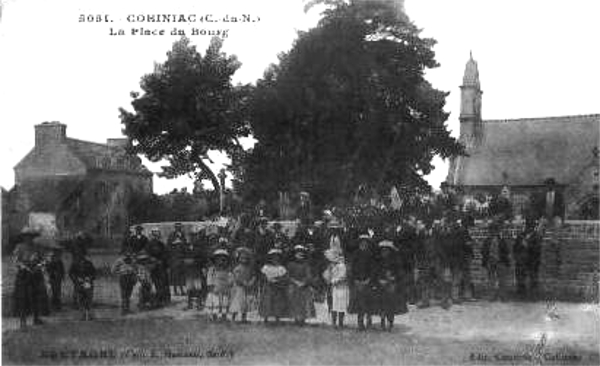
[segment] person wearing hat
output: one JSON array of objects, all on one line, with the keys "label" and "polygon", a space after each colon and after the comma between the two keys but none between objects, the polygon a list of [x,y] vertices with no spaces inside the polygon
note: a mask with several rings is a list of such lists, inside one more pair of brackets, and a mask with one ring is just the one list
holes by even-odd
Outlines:
[{"label": "person wearing hat", "polygon": [[329,303],[329,309],[331,314],[332,324],[335,327],[343,328],[345,315],[348,310],[350,296],[349,291],[347,273],[347,269],[341,247],[334,246],[326,251],[325,252],[325,256],[330,263],[326,270],[323,273],[323,277],[326,282],[331,288],[331,300]]},{"label": "person wearing hat", "polygon": [[[358,329],[361,331],[372,326],[372,315],[376,313],[374,310],[374,294],[373,289],[375,277],[374,269],[378,266],[372,252],[370,235],[361,235],[358,240],[358,248],[353,254],[350,266],[350,274],[351,294],[349,308],[349,313],[358,315]],[[365,326],[365,316],[367,323],[366,328]]]},{"label": "person wearing hat", "polygon": [[146,248],[148,242],[148,238],[143,233],[144,229],[142,225],[137,225],[134,230],[133,234],[128,237],[123,244],[122,252],[128,252],[137,253]]},{"label": "person wearing hat", "polygon": [[156,305],[156,290],[152,278],[152,271],[159,265],[158,260],[149,255],[146,250],[142,250],[135,255],[135,264],[137,280],[140,284],[138,306],[139,310],[150,310]]},{"label": "person wearing hat", "polygon": [[82,319],[87,321],[92,319],[91,309],[92,307],[94,287],[94,281],[96,277],[96,270],[93,264],[86,256],[83,252],[73,252],[73,262],[69,270],[69,276],[73,284],[79,307],[82,311]]},{"label": "person wearing hat", "polygon": [[186,256],[184,260],[186,273],[186,285],[188,300],[188,305],[187,309],[190,310],[194,308],[194,303],[196,309],[199,310],[202,308],[204,299],[206,294],[206,283],[205,270],[208,259],[205,250],[207,245],[206,238],[203,231],[199,230],[194,235],[186,252]]},{"label": "person wearing hat", "polygon": [[405,291],[402,281],[402,270],[398,256],[398,250],[391,240],[384,240],[378,243],[379,255],[378,265],[375,271],[376,284],[375,288],[376,308],[381,318],[381,329],[391,331],[394,324],[395,315],[406,313],[408,311],[406,302]]},{"label": "person wearing hat", "polygon": [[206,282],[208,289],[208,294],[206,300],[206,307],[213,321],[221,320],[226,322],[230,303],[230,294],[233,283],[233,275],[229,267],[230,256],[226,249],[216,249],[212,255],[212,264],[208,267]]},{"label": "person wearing hat", "polygon": [[173,289],[173,294],[182,296],[186,295],[186,291],[185,287],[186,283],[186,277],[184,261],[185,255],[188,245],[186,237],[183,231],[183,227],[181,223],[175,223],[174,227],[174,231],[169,237],[167,243],[167,247],[169,259],[169,263],[170,277],[169,282]]},{"label": "person wearing hat", "polygon": [[233,285],[231,293],[231,302],[229,311],[232,313],[232,321],[236,321],[237,315],[241,314],[241,323],[247,323],[247,313],[251,311],[253,303],[252,290],[256,282],[256,273],[252,263],[253,258],[252,251],[246,247],[241,247],[236,250],[237,264],[233,270]]},{"label": "person wearing hat", "polygon": [[252,249],[255,254],[258,265],[261,266],[265,263],[267,252],[273,247],[275,240],[273,233],[268,229],[268,221],[266,217],[260,217],[258,221],[258,225],[255,231],[254,236],[252,242]]},{"label": "person wearing hat", "polygon": [[278,249],[271,249],[267,254],[266,263],[261,268],[261,272],[264,277],[265,285],[261,293],[259,304],[259,315],[263,318],[265,323],[268,323],[269,317],[274,317],[276,324],[279,324],[281,318],[286,316],[288,311],[287,289],[289,277],[286,267],[282,265],[282,251]]},{"label": "person wearing hat", "polygon": [[297,325],[304,325],[306,319],[316,317],[313,292],[311,285],[313,282],[313,272],[310,265],[307,260],[307,248],[301,245],[294,246],[294,257],[287,265],[287,269],[289,276],[288,295],[290,315],[293,317]]},{"label": "person wearing hat", "polygon": [[132,252],[128,251],[120,255],[115,261],[112,266],[112,272],[119,277],[119,283],[121,302],[121,314],[126,316],[130,311],[130,301],[133,290],[137,282],[137,273]]},{"label": "person wearing hat", "polygon": [[14,291],[14,312],[19,317],[21,329],[26,326],[26,320],[28,316],[33,315],[33,325],[43,324],[40,316],[43,298],[41,290],[44,286],[44,278],[42,264],[42,257],[40,249],[34,243],[34,238],[40,235],[39,233],[26,225],[21,231],[19,241],[13,253],[14,262],[17,268]]},{"label": "person wearing hat", "polygon": [[170,301],[170,292],[168,270],[169,261],[167,249],[165,244],[161,239],[161,233],[159,228],[155,227],[151,229],[151,237],[146,246],[148,254],[155,259],[155,264],[151,272],[151,278],[155,288],[156,288],[156,299],[157,305],[167,305]]},{"label": "person wearing hat", "polygon": [[501,234],[501,227],[495,223],[490,224],[490,236],[484,240],[482,247],[482,266],[487,269],[488,275],[488,285],[492,292],[492,301],[499,299],[504,301],[506,293],[506,273],[510,265],[509,252],[508,246]]}]

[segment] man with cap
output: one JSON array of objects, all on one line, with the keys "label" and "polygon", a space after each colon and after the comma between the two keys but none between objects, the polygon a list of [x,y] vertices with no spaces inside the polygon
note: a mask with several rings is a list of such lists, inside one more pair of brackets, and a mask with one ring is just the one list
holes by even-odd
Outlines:
[{"label": "man with cap", "polygon": [[17,269],[14,292],[14,307],[16,315],[19,317],[21,329],[26,326],[26,320],[29,315],[33,315],[33,325],[44,324],[39,317],[40,315],[43,298],[41,290],[44,286],[44,278],[42,264],[42,256],[40,250],[34,243],[34,238],[39,236],[39,232],[27,226],[22,229],[20,237],[20,241],[16,246],[13,256]]}]

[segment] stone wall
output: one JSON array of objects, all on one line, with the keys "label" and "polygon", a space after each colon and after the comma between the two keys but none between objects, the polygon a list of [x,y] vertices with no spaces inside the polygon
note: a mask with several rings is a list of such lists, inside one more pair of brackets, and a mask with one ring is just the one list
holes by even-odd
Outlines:
[{"label": "stone wall", "polygon": [[[581,301],[598,301],[600,261],[600,221],[566,221],[560,228],[548,228],[545,232],[542,246],[541,265],[539,271],[539,283],[540,289],[546,298],[553,299]],[[476,225],[471,231],[471,236],[475,241],[474,246],[475,256],[471,266],[471,273],[476,291],[481,294],[487,292],[487,273],[481,265],[481,245],[490,232],[482,225]],[[512,258],[512,247],[517,234],[523,230],[523,223],[514,223],[504,228],[502,233],[508,242],[511,253],[511,267],[505,279],[510,287],[511,291],[515,291],[514,262]]]}]

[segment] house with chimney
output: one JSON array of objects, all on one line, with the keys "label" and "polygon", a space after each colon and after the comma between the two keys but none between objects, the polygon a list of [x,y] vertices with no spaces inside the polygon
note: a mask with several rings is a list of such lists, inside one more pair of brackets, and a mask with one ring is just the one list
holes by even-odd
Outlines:
[{"label": "house with chimney", "polygon": [[575,220],[599,220],[599,178],[600,114],[511,119],[482,119],[482,91],[480,83],[478,65],[471,55],[466,65],[461,91],[460,122],[460,140],[466,146],[466,155],[457,157],[451,161],[446,184],[457,192],[463,207],[470,204],[482,204],[504,191],[511,201],[514,216],[537,218],[541,216]]},{"label": "house with chimney", "polygon": [[108,139],[106,144],[84,141],[68,137],[66,133],[67,125],[57,122],[45,122],[35,126],[35,147],[14,167],[15,177],[15,185],[9,193],[10,207],[10,217],[9,224],[11,235],[18,233],[21,228],[37,218],[54,227],[59,237],[68,238],[82,231],[101,241],[114,241],[121,238],[131,223],[130,206],[135,200],[153,194],[152,178],[153,174],[143,165],[138,157],[127,152],[126,148],[128,141],[124,138]]}]

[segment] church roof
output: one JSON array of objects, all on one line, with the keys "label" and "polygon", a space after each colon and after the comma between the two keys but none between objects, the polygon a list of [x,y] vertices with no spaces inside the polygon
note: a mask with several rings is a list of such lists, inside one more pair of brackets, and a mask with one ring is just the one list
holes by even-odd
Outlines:
[{"label": "church roof", "polygon": [[456,160],[455,172],[450,172],[449,179],[451,184],[474,186],[521,185],[540,185],[548,178],[554,178],[558,184],[568,184],[579,179],[579,173],[594,161],[594,150],[600,143],[600,114],[502,120],[483,120],[483,139],[480,145],[467,149],[468,157],[461,157]]}]

